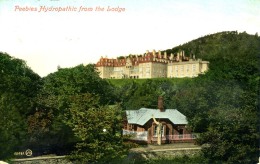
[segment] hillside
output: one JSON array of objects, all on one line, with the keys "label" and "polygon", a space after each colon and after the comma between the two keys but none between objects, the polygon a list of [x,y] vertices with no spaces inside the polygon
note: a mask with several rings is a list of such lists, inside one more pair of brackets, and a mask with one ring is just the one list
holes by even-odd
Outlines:
[{"label": "hillside", "polygon": [[173,48],[165,50],[169,53],[175,53],[179,51],[180,50],[184,50],[188,55],[190,54],[194,54],[199,58],[203,58],[210,59],[214,56],[216,55],[220,55],[220,53],[229,53],[233,51],[233,52],[240,51],[240,53],[246,52],[247,48],[249,48],[248,46],[252,46],[251,48],[255,48],[255,46],[259,46],[258,41],[259,44],[259,37],[257,33],[254,35],[250,35],[245,32],[241,33],[239,33],[236,31],[224,31],[226,32],[221,32],[204,36],[188,42]]},{"label": "hillside", "polygon": [[[259,63],[260,51],[260,38],[257,34],[253,35],[250,35],[244,32],[243,33],[239,33],[235,31],[230,31],[226,32],[221,32],[209,35],[204,36],[188,42],[184,44],[162,51],[162,53],[165,51],[169,54],[173,53],[174,54],[184,49],[186,56],[192,56],[193,54],[197,57],[210,62],[209,68],[210,68],[209,74],[218,78],[232,78],[243,80],[248,80],[251,76],[258,77],[260,61]],[[141,84],[147,80],[145,79],[112,79],[108,81],[117,86],[121,86],[125,84],[133,81],[139,84]],[[175,83],[181,82],[183,80],[175,79],[170,80]],[[152,79],[155,80],[160,80],[158,79]]]},{"label": "hillside", "polygon": [[222,32],[205,36],[191,41],[182,45],[165,50],[169,53],[175,53],[180,50],[184,50],[187,55],[195,54],[197,58],[201,58],[204,60],[210,61],[210,69],[215,72],[218,76],[222,76],[242,79],[246,79],[251,76],[254,76],[259,73],[258,68],[259,68],[260,46],[260,38],[257,33],[254,35],[250,35],[245,32],[241,33],[237,33],[236,31],[232,31],[228,32]]},{"label": "hillside", "polygon": [[[129,83],[136,83],[140,85],[146,82],[149,79],[107,79],[110,83],[118,87],[121,87]],[[149,80],[151,80],[159,82],[165,80],[166,80],[172,83],[173,84],[181,84],[191,80],[191,78],[187,78],[189,77],[185,78],[167,78],[169,79],[165,78],[154,78]]]}]

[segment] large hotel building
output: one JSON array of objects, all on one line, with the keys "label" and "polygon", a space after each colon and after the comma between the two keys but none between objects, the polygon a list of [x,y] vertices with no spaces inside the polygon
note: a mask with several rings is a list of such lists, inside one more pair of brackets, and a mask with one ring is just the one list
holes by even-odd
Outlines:
[{"label": "large hotel building", "polygon": [[144,55],[131,55],[124,57],[120,57],[116,59],[102,58],[97,62],[96,67],[100,73],[100,78],[111,78],[115,79],[130,78],[158,78],[163,77],[172,78],[195,77],[206,72],[208,70],[209,62],[207,61],[203,61],[200,59],[196,59],[194,54],[190,57],[186,57],[183,50],[175,54],[167,54],[165,51],[162,55],[161,51],[156,52],[154,49],[152,52],[147,51]]}]

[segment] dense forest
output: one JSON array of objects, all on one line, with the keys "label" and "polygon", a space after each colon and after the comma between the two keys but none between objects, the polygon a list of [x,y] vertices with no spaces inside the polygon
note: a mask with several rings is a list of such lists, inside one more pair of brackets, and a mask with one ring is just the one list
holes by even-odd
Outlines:
[{"label": "dense forest", "polygon": [[126,156],[129,149],[135,145],[128,142],[121,134],[122,125],[124,118],[124,110],[135,110],[143,107],[156,108],[158,95],[163,95],[165,107],[178,110],[188,117],[189,127],[194,133],[198,133],[200,137],[196,140],[196,144],[208,146],[203,146],[201,158],[208,163],[257,163],[259,155],[259,115],[259,74],[260,38],[258,34],[250,35],[245,32],[241,33],[232,30],[231,32],[222,32],[205,36],[165,51],[172,53],[184,50],[187,55],[196,55],[196,58],[201,58],[210,62],[209,71],[205,74],[194,78],[133,79],[112,80],[101,79],[93,64],[79,65],[72,68],[60,68],[55,72],[42,78],[35,73],[27,66],[25,61],[14,58],[5,53],[0,53],[0,159],[9,159],[15,157],[14,152],[22,151],[29,148],[33,150],[34,156],[48,154],[67,155],[72,160],[77,160],[85,163],[90,162],[105,162],[122,159]]}]

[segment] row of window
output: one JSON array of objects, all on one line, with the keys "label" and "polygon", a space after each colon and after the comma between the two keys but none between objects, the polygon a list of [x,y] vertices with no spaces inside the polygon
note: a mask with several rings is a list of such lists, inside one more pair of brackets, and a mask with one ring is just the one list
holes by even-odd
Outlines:
[{"label": "row of window", "polygon": [[[157,137],[157,129],[158,125],[155,125],[153,129],[153,137]],[[137,131],[137,126],[130,124],[129,127],[130,130]],[[162,126],[161,131],[161,136],[165,136],[165,126]],[[183,135],[183,131],[185,131],[183,129],[179,129],[179,135]]]},{"label": "row of window", "polygon": [[181,75],[176,74],[176,75],[171,74],[167,76],[170,78],[179,77],[179,78],[186,77],[196,77],[198,75],[194,74],[190,75],[179,74]]},{"label": "row of window", "polygon": [[[156,125],[155,127],[154,125],[153,133],[153,137],[157,137],[157,127],[159,125]],[[164,137],[165,135],[165,128],[166,127],[162,126],[161,131],[161,136]],[[179,129],[179,135],[183,135],[183,131],[185,131],[183,129]]]},{"label": "row of window", "polygon": [[[177,70],[184,71],[185,66],[184,68],[184,66],[171,66],[173,67],[168,67],[169,71],[169,72],[173,72],[174,69],[177,73],[179,71]],[[150,67],[140,67],[138,68],[136,67],[135,66],[134,71],[138,71],[138,69],[141,73],[144,69],[145,70],[147,71],[145,72],[150,71]],[[186,66],[186,71],[189,72],[187,71],[191,70],[195,71],[196,69],[196,65],[194,64],[193,63],[192,67]],[[123,71],[123,68],[121,67],[113,67],[115,68],[111,71]],[[154,67],[154,70],[162,71],[162,68],[158,68]]]},{"label": "row of window", "polygon": [[170,72],[174,72],[173,71],[175,67],[175,71],[178,71],[180,69],[182,71],[184,71],[185,66],[187,71],[189,71],[191,68],[194,72],[196,70],[196,66],[197,65],[193,64],[191,65],[183,66],[185,65],[179,66],[169,66],[168,68]]}]

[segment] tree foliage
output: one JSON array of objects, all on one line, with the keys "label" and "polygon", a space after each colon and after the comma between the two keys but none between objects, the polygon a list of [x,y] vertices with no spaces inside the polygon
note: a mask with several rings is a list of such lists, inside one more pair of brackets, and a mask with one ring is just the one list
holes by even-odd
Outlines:
[{"label": "tree foliage", "polygon": [[[39,144],[43,146],[49,145],[50,152],[58,154],[57,148],[65,151],[61,153],[67,153],[72,150],[72,146],[78,142],[78,139],[73,132],[71,127],[67,123],[72,117],[70,110],[71,106],[76,103],[76,104],[85,103],[84,101],[78,102],[80,97],[84,100],[84,96],[90,94],[98,98],[96,104],[101,105],[109,104],[110,103],[114,103],[115,99],[113,88],[108,82],[100,78],[94,66],[90,64],[85,66],[81,65],[71,68],[59,68],[57,72],[48,75],[47,77],[43,78],[43,85],[41,90],[37,97],[38,103],[38,108],[43,111],[42,118],[38,117],[30,120],[38,119],[38,123],[43,123],[45,127],[49,131],[46,131],[36,139]],[[35,129],[34,134],[42,134],[41,128],[33,128]],[[38,115],[37,111],[34,116]],[[89,104],[83,104],[86,105],[91,105]],[[51,122],[50,124],[47,122]]]},{"label": "tree foliage", "polygon": [[76,150],[70,157],[71,159],[79,161],[85,163],[90,163],[95,162],[102,163],[100,162],[107,163],[113,160],[117,160],[121,158],[126,154],[127,150],[123,143],[123,138],[121,134],[122,128],[122,112],[119,106],[98,106],[98,97],[94,96],[90,94],[84,94],[73,97],[74,102],[70,105],[71,119],[69,119],[67,123],[71,126],[73,130],[75,135],[80,139],[76,146]]},{"label": "tree foliage", "polygon": [[[201,134],[198,143],[202,145],[209,145],[203,151],[206,159],[207,158],[212,162],[217,161],[231,163],[235,162],[244,163],[256,163],[258,156],[259,124],[258,120],[259,112],[258,100],[259,92],[259,76],[260,38],[256,35],[249,35],[244,32],[240,33],[234,31],[230,32],[223,32],[205,36],[165,51],[168,53],[175,53],[180,50],[184,50],[187,56],[196,55],[196,58],[201,58],[210,62],[209,69],[207,73],[196,78],[176,83],[176,79],[172,79],[173,83],[168,85],[163,91],[167,90],[164,101],[167,108],[176,108],[188,118],[190,128],[194,131]],[[144,106],[152,108],[156,108],[156,98],[164,83],[161,81],[156,84],[155,80],[148,80],[143,83],[128,89],[135,89],[131,91],[124,91],[133,95],[125,99],[124,103],[127,108],[134,109],[138,109]]]},{"label": "tree foliage", "polygon": [[15,151],[19,151],[20,147],[24,146],[28,136],[27,129],[27,118],[32,111],[35,105],[34,99],[38,92],[40,84],[40,77],[31,70],[26,64],[23,60],[18,59],[14,58],[7,54],[1,52],[0,55],[0,112],[0,159],[11,157]]},{"label": "tree foliage", "polygon": [[120,91],[118,91],[120,96],[119,99],[122,104],[124,109],[131,110],[136,110],[141,108],[142,107],[153,108],[157,108],[157,102],[158,96],[163,96],[164,98],[165,106],[168,107],[170,103],[169,101],[171,96],[175,93],[177,87],[175,83],[172,81],[168,79],[148,79],[141,83],[137,83],[133,81],[132,81],[121,86],[116,89]]},{"label": "tree foliage", "polygon": [[229,32],[222,32],[197,39],[168,51],[175,51],[178,49],[184,49],[186,52],[195,53],[197,57],[201,57],[206,60],[210,61],[210,69],[206,75],[198,77],[191,86],[178,90],[177,94],[172,99],[178,110],[182,111],[188,117],[190,126],[197,132],[201,133],[198,143],[209,145],[203,149],[204,156],[212,162],[219,161],[230,163],[256,163],[258,156],[259,124],[258,120],[259,112],[258,100],[259,92],[259,68],[260,46],[260,37],[249,35],[245,33]]}]

